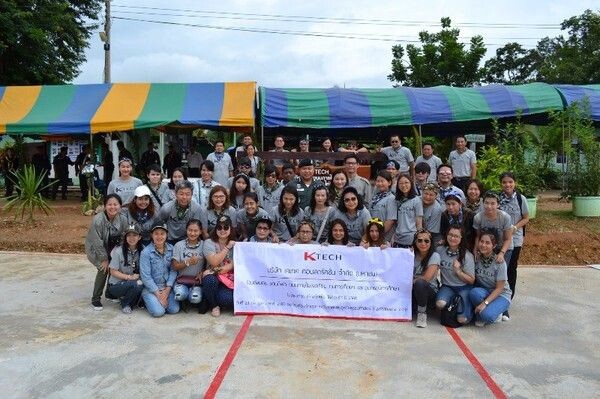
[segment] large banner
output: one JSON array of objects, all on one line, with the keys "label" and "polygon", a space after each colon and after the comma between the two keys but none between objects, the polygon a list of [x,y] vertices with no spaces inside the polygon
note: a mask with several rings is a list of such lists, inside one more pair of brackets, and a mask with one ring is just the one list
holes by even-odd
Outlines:
[{"label": "large banner", "polygon": [[241,242],[236,244],[234,251],[235,276],[234,299],[236,314],[279,314],[318,317],[330,317],[393,320],[411,320],[412,315],[411,306],[412,279],[414,258],[412,252],[406,249],[387,249],[338,246],[271,244],[262,244]]}]

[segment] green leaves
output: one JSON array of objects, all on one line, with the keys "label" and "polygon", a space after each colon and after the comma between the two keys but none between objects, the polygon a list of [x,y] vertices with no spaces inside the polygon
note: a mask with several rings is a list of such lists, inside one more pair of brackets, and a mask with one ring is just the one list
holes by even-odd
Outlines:
[{"label": "green leaves", "polygon": [[22,221],[27,213],[29,223],[33,222],[35,211],[39,209],[47,215],[53,212],[45,198],[41,195],[41,191],[52,185],[42,186],[45,173],[38,177],[32,165],[27,165],[21,170],[15,172],[17,193],[8,198],[8,200],[3,209],[7,212],[15,211],[14,219],[20,217]]}]

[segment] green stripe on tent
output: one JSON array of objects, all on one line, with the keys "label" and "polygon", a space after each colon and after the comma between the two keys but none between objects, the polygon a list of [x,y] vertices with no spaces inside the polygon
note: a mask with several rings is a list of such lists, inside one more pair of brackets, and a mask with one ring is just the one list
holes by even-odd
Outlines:
[{"label": "green stripe on tent", "polygon": [[[321,89],[293,89],[289,90],[285,90],[288,106],[288,127],[304,127],[309,126],[313,128],[330,128],[329,102],[325,91]],[[291,108],[289,104],[295,105]]]},{"label": "green stripe on tent", "polygon": [[167,124],[178,120],[182,112],[184,105],[186,95],[187,85],[182,83],[180,84],[159,84],[151,84],[146,102],[141,113],[134,123],[135,129],[140,129]]},{"label": "green stripe on tent", "polygon": [[445,86],[438,86],[437,89],[443,92],[447,99],[453,114],[453,121],[467,121],[485,119],[492,117],[492,113],[487,102],[482,94],[475,88],[459,88],[460,92],[453,87]]},{"label": "green stripe on tent", "polygon": [[361,91],[368,100],[372,121],[372,126],[408,125],[412,125],[413,123],[411,106],[407,96],[403,91],[399,90],[362,89],[361,89]]},{"label": "green stripe on tent", "polygon": [[561,97],[556,95],[556,90],[551,85],[544,83],[533,83],[521,85],[506,86],[511,90],[521,94],[527,103],[529,114],[542,113],[551,110],[562,110],[564,107]]},{"label": "green stripe on tent", "polygon": [[48,124],[57,119],[62,115],[71,103],[77,86],[69,85],[63,86],[43,86],[37,99],[30,112],[22,119],[17,123],[7,125],[7,133],[44,133],[48,132]]}]

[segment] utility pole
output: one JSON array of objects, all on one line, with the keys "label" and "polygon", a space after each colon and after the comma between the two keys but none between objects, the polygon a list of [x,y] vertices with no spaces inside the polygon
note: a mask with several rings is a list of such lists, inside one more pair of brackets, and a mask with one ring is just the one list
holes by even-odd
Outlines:
[{"label": "utility pole", "polygon": [[104,43],[105,58],[104,65],[104,83],[111,83],[111,61],[110,50],[111,43],[110,39],[111,37],[110,33],[111,27],[111,15],[110,4],[111,0],[105,0],[105,17],[104,30],[105,31],[101,32],[101,38]]}]

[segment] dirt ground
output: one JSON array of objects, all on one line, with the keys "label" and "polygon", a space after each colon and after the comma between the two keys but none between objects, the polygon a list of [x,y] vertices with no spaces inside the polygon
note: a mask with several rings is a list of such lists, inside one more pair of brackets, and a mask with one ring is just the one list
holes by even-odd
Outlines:
[{"label": "dirt ground", "polygon": [[[559,201],[558,193],[543,193],[539,201],[537,217],[530,222],[526,230],[525,244],[521,253],[520,264],[535,265],[583,265],[600,263],[600,218],[576,218],[571,215],[571,204],[563,200]],[[92,217],[82,215],[81,206],[74,193],[69,193],[70,198],[66,200],[50,201],[55,213],[48,216],[43,214],[37,215],[33,223],[17,220],[0,209],[0,250],[47,252],[62,253],[84,253],[84,240]],[[0,202],[1,208],[6,202],[3,198]]]}]

